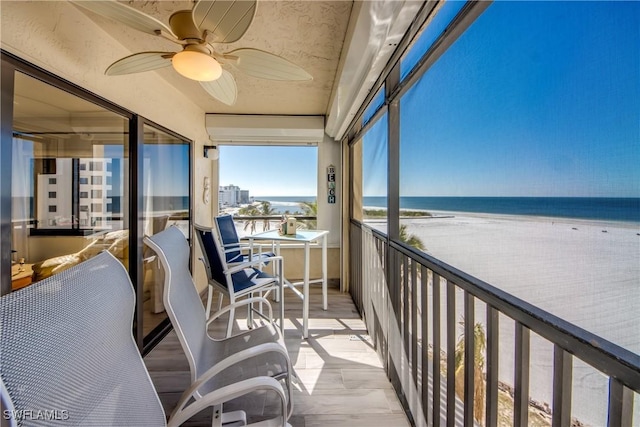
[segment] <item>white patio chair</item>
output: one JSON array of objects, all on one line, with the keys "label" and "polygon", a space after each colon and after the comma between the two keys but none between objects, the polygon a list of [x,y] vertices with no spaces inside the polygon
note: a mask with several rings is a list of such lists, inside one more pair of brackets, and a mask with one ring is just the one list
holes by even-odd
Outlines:
[{"label": "white patio chair", "polygon": [[[172,226],[162,232],[154,235],[145,237],[144,241],[157,255],[164,271],[164,305],[183,349],[187,357],[191,373],[191,381],[195,383],[209,373],[208,379],[217,372],[218,376],[214,379],[217,385],[246,378],[264,375],[285,380],[288,405],[288,415],[292,413],[293,405],[291,398],[291,382],[292,368],[281,331],[271,322],[259,327],[219,340],[211,338],[207,331],[209,324],[220,316],[240,306],[259,302],[266,305],[271,319],[271,306],[265,298],[250,298],[226,307],[207,320],[204,309],[189,269],[190,248],[182,232],[176,226]],[[207,393],[210,387],[204,384],[196,393]]]},{"label": "white patio chair", "polygon": [[[161,426],[167,425],[165,413],[132,335],[132,325],[135,302],[135,295],[128,275],[122,264],[107,251],[51,277],[0,298],[0,395],[4,417],[11,426]],[[184,393],[168,422],[168,426],[178,426],[209,406],[218,410],[224,402],[259,389],[270,390],[278,395],[282,404],[282,415],[286,414],[287,397],[279,381],[269,376],[248,378],[215,388],[204,382],[210,374],[206,374]],[[223,417],[214,417],[214,425],[221,425]],[[285,415],[274,421],[285,426]]]},{"label": "white patio chair", "polygon": [[[267,295],[272,290],[276,290],[281,296],[284,288],[283,269],[283,258],[279,256],[270,256],[269,258],[275,265],[276,277],[261,270],[265,259],[258,258],[245,262],[228,263],[221,238],[212,228],[194,225],[195,232],[204,256],[201,260],[204,264],[209,286],[209,293],[207,297],[207,314],[210,310],[212,294],[211,289],[215,288],[220,293],[229,297],[230,303],[228,311],[229,315],[227,330],[227,336],[231,336],[234,319],[236,303],[240,298],[251,297],[256,293]],[[262,312],[253,310],[251,303],[248,307],[248,324],[251,328],[253,324],[253,313],[256,312],[262,316]],[[284,301],[281,301],[279,313],[280,325],[282,330],[284,319]],[[222,297],[218,302],[218,312],[222,305]]]}]

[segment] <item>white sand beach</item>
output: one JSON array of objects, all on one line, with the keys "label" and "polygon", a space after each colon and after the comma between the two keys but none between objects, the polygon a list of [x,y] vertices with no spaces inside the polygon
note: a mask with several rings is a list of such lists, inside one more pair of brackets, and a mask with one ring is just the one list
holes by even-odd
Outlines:
[{"label": "white sand beach", "polygon": [[[640,352],[640,224],[571,219],[442,212],[431,212],[437,217],[401,219],[408,232],[420,238],[429,254],[492,285],[500,288],[551,313],[636,353]],[[574,363],[574,415],[584,422],[596,426],[606,424],[606,407],[607,383],[604,377],[591,368]],[[532,334],[532,348],[531,395],[535,400],[551,403],[551,371],[553,357],[551,345]],[[501,318],[501,379],[510,383],[512,376],[513,356],[513,323]],[[640,402],[636,399],[634,425],[640,425]],[[375,221],[369,224],[378,229],[386,229],[386,225]],[[480,315],[478,321],[485,322]]]}]

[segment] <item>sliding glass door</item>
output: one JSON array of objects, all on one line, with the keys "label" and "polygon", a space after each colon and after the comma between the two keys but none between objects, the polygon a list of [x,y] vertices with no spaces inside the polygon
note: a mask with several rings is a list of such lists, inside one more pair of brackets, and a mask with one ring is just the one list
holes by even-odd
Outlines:
[{"label": "sliding glass door", "polygon": [[[176,226],[182,231],[186,238],[190,238],[191,212],[190,181],[190,143],[183,139],[145,124],[143,129],[144,133],[143,156],[143,229],[145,235],[152,235],[172,226]],[[155,328],[162,325],[167,317],[163,303],[163,284],[164,276],[158,261],[146,246],[143,255],[144,259],[143,272],[144,299],[143,314],[144,335],[146,336]]]},{"label": "sliding glass door", "polygon": [[170,326],[162,301],[162,275],[150,252],[142,243],[143,236],[156,233],[171,225],[178,226],[189,239],[192,219],[191,174],[192,142],[164,128],[2,51],[2,135],[0,155],[1,233],[1,294],[13,292],[55,275],[94,256],[104,250],[113,254],[128,270],[136,291],[138,305],[134,322],[134,335],[141,349],[148,351]]}]

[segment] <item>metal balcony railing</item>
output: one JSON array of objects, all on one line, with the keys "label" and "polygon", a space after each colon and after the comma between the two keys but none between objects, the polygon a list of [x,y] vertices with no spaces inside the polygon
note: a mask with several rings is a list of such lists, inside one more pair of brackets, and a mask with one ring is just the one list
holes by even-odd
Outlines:
[{"label": "metal balcony railing", "polygon": [[[234,215],[234,221],[261,220],[268,220],[271,222],[278,222],[282,220],[282,215],[247,216]],[[315,216],[293,215],[286,215],[289,216],[294,217],[298,220],[315,220],[318,218]]]},{"label": "metal balcony railing", "polygon": [[[400,399],[416,425],[450,426],[499,425],[498,393],[506,387],[499,379],[498,370],[507,368],[499,358],[499,350],[503,350],[505,330],[509,331],[513,342],[513,384],[505,385],[513,396],[512,425],[529,426],[530,386],[530,371],[536,361],[532,354],[532,335],[552,346],[552,396],[549,409],[553,426],[572,426],[572,393],[574,389],[573,367],[582,361],[608,379],[607,426],[630,426],[639,422],[634,416],[633,404],[640,391],[640,356],[629,351],[452,267],[428,255],[387,239],[384,234],[352,220],[350,231],[350,292],[367,325],[371,337]],[[486,402],[478,402],[474,396],[477,382],[484,382]],[[476,339],[486,340],[486,349],[479,355],[476,351]],[[457,313],[464,318],[461,336],[457,336]],[[485,362],[481,373],[475,372],[479,358]],[[484,334],[478,335],[475,329],[480,318]]]},{"label": "metal balcony railing", "polygon": [[[255,215],[247,216],[235,215],[233,217],[236,228],[240,234],[252,234],[255,232],[271,229],[277,229],[282,221],[283,215]],[[295,217],[298,222],[298,227],[308,229],[317,228],[316,224],[317,218],[316,216],[295,215],[286,215],[290,217]]]}]

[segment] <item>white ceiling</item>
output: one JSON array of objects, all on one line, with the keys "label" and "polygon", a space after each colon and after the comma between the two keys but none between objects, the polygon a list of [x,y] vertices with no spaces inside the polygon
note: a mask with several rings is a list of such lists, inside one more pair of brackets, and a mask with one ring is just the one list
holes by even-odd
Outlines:
[{"label": "white ceiling", "polygon": [[[249,29],[241,39],[235,43],[213,46],[221,52],[247,47],[259,49],[281,56],[303,68],[313,76],[313,80],[304,82],[285,82],[262,80],[239,73],[234,73],[238,87],[238,98],[235,106],[227,106],[210,97],[198,84],[179,75],[170,67],[150,72],[156,73],[191,99],[207,113],[306,115],[323,115],[327,112],[353,3],[352,1],[279,1],[259,0],[255,18]],[[178,51],[181,47],[164,39],[136,31],[120,23],[86,12],[95,22],[132,53],[144,51]],[[192,8],[193,1],[124,1],[128,4],[167,24],[169,16],[176,11]],[[104,57],[104,69],[119,58]],[[114,82],[128,76],[113,76]]]},{"label": "white ceiling", "polygon": [[[179,51],[182,47],[165,39],[137,31],[123,24],[60,1],[0,1],[1,39],[3,49],[76,84],[125,108],[194,140],[208,142],[210,137],[203,126],[202,113],[286,116],[325,116],[325,132],[330,138],[340,139],[387,64],[396,46],[424,4],[424,0],[376,0],[362,1],[342,0],[332,1],[310,0],[283,1],[277,0],[259,0],[255,19],[243,38],[234,43],[217,45],[216,49],[221,53],[247,47],[271,52],[299,65],[313,76],[313,81],[289,82],[262,80],[236,72],[238,98],[235,106],[227,106],[210,97],[197,82],[182,77],[170,67],[133,75],[107,76],[103,72],[109,65],[125,56],[144,51]],[[173,12],[192,8],[193,1],[128,1],[124,2],[165,23]],[[57,96],[42,97],[43,93],[33,85],[22,85],[20,95],[25,100],[40,100],[39,106],[59,100]]]}]

